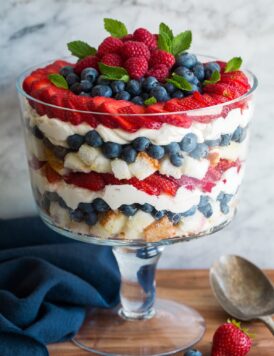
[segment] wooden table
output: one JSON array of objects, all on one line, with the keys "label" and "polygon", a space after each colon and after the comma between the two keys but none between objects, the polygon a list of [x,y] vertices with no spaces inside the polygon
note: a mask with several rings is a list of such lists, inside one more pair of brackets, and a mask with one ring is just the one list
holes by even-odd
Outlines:
[{"label": "wooden table", "polygon": [[[158,292],[158,296],[164,298],[182,302],[191,306],[199,311],[205,319],[207,327],[206,333],[201,342],[196,347],[203,352],[203,356],[209,356],[210,354],[212,336],[218,326],[227,320],[228,316],[216,302],[210,289],[207,270],[159,270],[157,276]],[[274,356],[274,338],[264,325],[260,322],[253,322],[245,325],[249,327],[250,331],[256,335],[252,349],[248,355],[253,356]],[[51,356],[84,356],[90,354],[79,349],[70,342],[53,344],[48,347]],[[270,271],[265,271],[274,283],[274,270]]]}]

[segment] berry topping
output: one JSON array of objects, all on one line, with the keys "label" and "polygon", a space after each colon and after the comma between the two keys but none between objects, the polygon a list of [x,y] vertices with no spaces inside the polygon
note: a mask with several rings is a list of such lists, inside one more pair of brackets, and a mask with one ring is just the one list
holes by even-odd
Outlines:
[{"label": "berry topping", "polygon": [[75,73],[79,75],[80,75],[82,71],[86,68],[91,67],[97,69],[98,69],[98,65],[99,59],[95,56],[91,55],[91,56],[86,57],[81,60],[78,62],[76,64],[74,68]]},{"label": "berry topping", "polygon": [[175,58],[172,54],[160,49],[156,49],[153,51],[152,52],[150,60],[150,66],[153,67],[157,65],[163,64],[170,69],[174,64],[175,62]]},{"label": "berry topping", "polygon": [[103,57],[105,54],[112,53],[119,53],[123,46],[123,42],[118,38],[117,38],[110,36],[103,40],[103,42],[99,45],[98,50],[98,55],[99,57]]},{"label": "berry topping", "polygon": [[150,57],[150,52],[148,48],[145,43],[133,41],[127,41],[124,45],[121,51],[122,55],[124,58],[139,57],[145,57],[148,61]]},{"label": "berry topping", "polygon": [[122,64],[122,60],[119,54],[115,53],[107,53],[102,57],[101,62],[107,65],[112,66],[121,66]]},{"label": "berry topping", "polygon": [[133,39],[136,41],[142,42],[151,50],[157,48],[157,42],[155,36],[152,34],[147,30],[143,28],[139,28],[135,30],[133,34]]},{"label": "berry topping", "polygon": [[138,56],[140,57],[131,57],[128,59],[126,61],[124,65],[129,74],[131,78],[135,79],[139,79],[143,77],[146,73],[148,68],[148,63],[146,58],[142,56]]},{"label": "berry topping", "polygon": [[169,71],[168,67],[164,64],[157,64],[149,69],[146,74],[149,76],[155,77],[158,81],[163,81],[168,77]]}]

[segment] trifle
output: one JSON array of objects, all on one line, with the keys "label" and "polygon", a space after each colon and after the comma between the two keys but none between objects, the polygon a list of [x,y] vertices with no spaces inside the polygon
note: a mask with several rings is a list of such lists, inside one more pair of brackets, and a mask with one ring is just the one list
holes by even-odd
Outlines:
[{"label": "trifle", "polygon": [[209,233],[228,223],[233,217],[238,201],[238,192],[243,176],[248,138],[248,127],[253,108],[251,97],[253,78],[247,71],[240,70],[242,59],[237,56],[226,62],[190,53],[191,31],[185,31],[175,36],[165,23],[160,25],[158,34],[153,34],[141,27],[129,34],[121,22],[105,18],[105,29],[111,33],[96,49],[81,41],[70,42],[67,47],[78,60],[58,60],[30,70],[22,76],[18,85],[22,96],[23,114],[31,179],[34,194],[42,216],[47,223],[63,230],[88,237],[154,242],[166,239],[189,238]]}]

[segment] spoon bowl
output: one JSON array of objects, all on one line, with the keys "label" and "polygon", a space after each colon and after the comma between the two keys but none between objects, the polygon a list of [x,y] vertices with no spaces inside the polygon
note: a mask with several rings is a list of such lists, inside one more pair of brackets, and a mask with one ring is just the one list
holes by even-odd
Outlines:
[{"label": "spoon bowl", "polygon": [[274,322],[271,317],[274,313],[274,288],[271,282],[265,274],[256,266],[247,260],[239,256],[227,255],[222,257],[214,263],[210,270],[210,283],[214,294],[216,298],[225,311],[232,316],[238,319],[248,321],[248,320],[259,319],[265,323],[274,335]]}]

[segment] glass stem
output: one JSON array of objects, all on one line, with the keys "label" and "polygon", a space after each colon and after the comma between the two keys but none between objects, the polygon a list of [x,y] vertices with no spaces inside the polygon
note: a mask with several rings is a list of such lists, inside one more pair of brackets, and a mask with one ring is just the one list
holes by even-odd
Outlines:
[{"label": "glass stem", "polygon": [[119,312],[120,316],[128,320],[145,319],[149,319],[155,314],[154,305],[156,290],[155,275],[157,263],[163,250],[163,247],[156,247],[151,246],[147,247],[114,247],[113,252],[117,260],[121,275],[120,299],[122,307]]}]

